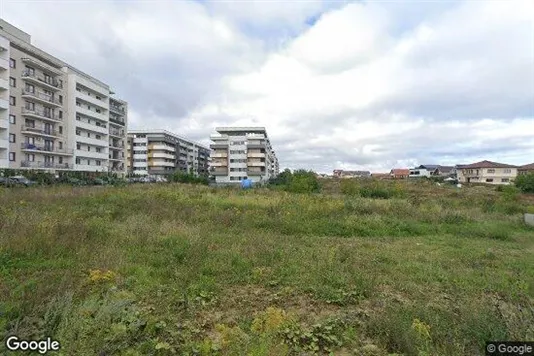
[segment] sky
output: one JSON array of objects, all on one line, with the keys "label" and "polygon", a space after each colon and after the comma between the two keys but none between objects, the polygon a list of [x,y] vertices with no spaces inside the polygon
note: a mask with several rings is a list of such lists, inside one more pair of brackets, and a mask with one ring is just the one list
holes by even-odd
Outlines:
[{"label": "sky", "polygon": [[117,96],[129,102],[130,129],[165,129],[209,145],[209,136],[217,126],[265,126],[282,169],[310,169],[322,173],[330,173],[335,169],[369,170],[376,173],[423,164],[455,165],[487,160],[520,165],[534,162],[534,1],[298,1],[232,1],[214,0],[192,1],[105,1],[101,0],[50,1],[1,0],[0,17],[31,35],[33,44],[110,85]]}]

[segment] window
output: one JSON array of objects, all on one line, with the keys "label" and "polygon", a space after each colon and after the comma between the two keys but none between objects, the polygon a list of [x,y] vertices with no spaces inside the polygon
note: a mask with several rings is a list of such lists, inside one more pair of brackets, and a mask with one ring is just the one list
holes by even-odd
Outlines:
[{"label": "window", "polygon": [[26,84],[25,87],[25,91],[31,93],[35,93],[35,89],[34,85],[30,84]]},{"label": "window", "polygon": [[90,138],[91,138],[91,133],[89,132],[87,132],[87,137]]},{"label": "window", "polygon": [[60,104],[64,103],[63,102],[63,98],[62,95],[59,95],[58,98]]},{"label": "window", "polygon": [[79,136],[81,135],[81,131],[80,130],[76,130],[76,135],[80,135]]},{"label": "window", "polygon": [[80,150],[81,148],[81,144],[79,143],[77,143],[77,149]]},{"label": "window", "polygon": [[26,154],[26,161],[33,162],[35,161],[35,155],[33,154]]},{"label": "window", "polygon": [[506,183],[510,181],[509,178],[503,178],[500,180],[504,183]]},{"label": "window", "polygon": [[31,111],[34,111],[35,109],[35,103],[31,102],[27,102],[25,107],[27,107],[25,108]]},{"label": "window", "polygon": [[76,164],[80,164],[81,161],[80,158],[77,157],[76,160]]},{"label": "window", "polygon": [[51,77],[47,74],[43,74],[44,76],[44,81],[47,83],[51,83]]},{"label": "window", "polygon": [[59,157],[58,160],[59,160],[59,164],[63,164],[63,157]]},{"label": "window", "polygon": [[90,110],[91,109],[90,105],[87,105],[87,109]]},{"label": "window", "polygon": [[101,139],[101,136],[100,135],[96,135],[96,139]]},{"label": "window", "polygon": [[81,107],[81,103],[77,101],[76,102],[76,106],[77,106]]},{"label": "window", "polygon": [[101,153],[101,148],[99,147],[97,147],[96,150],[97,153]]},{"label": "window", "polygon": [[15,161],[15,157],[16,157],[14,152],[10,152],[9,155],[9,161]]},{"label": "window", "polygon": [[16,124],[16,116],[14,115],[9,115],[9,120],[10,124]]},{"label": "window", "polygon": [[59,142],[58,145],[59,145],[59,149],[62,149],[63,147],[63,142]]},{"label": "window", "polygon": [[101,100],[102,100],[100,96],[96,96],[96,99]]},{"label": "window", "polygon": [[16,138],[15,134],[9,134],[9,141],[10,143],[14,143],[16,142]]},{"label": "window", "polygon": [[10,58],[9,63],[10,68],[16,68],[16,61],[14,59]]},{"label": "window", "polygon": [[486,179],[486,182],[493,182],[493,179]]},{"label": "window", "polygon": [[89,152],[91,151],[91,147],[89,145],[87,148],[88,153]]},{"label": "window", "polygon": [[16,79],[12,77],[11,78],[10,76],[9,81],[11,87],[16,87]]},{"label": "window", "polygon": [[34,68],[27,66],[26,67],[28,74],[31,74],[29,75],[33,76],[35,75],[35,71]]},{"label": "window", "polygon": [[511,173],[511,169],[504,169],[504,173]]},{"label": "window", "polygon": [[87,162],[88,165],[91,165],[91,160],[88,159]]},{"label": "window", "polygon": [[63,127],[61,126],[58,127],[59,131],[59,134],[62,134],[63,132]]},{"label": "window", "polygon": [[59,119],[62,119],[63,117],[62,113],[63,114],[64,113],[60,110],[58,114],[59,115]]},{"label": "window", "polygon": [[97,160],[96,163],[97,166],[101,166],[101,161]]},{"label": "window", "polygon": [[10,105],[15,106],[16,104],[16,98],[14,96],[10,96],[9,100],[10,104]]},{"label": "window", "polygon": [[96,111],[97,113],[101,113],[101,110],[97,108]]},{"label": "window", "polygon": [[488,169],[487,172],[490,173],[495,173],[495,169]]}]

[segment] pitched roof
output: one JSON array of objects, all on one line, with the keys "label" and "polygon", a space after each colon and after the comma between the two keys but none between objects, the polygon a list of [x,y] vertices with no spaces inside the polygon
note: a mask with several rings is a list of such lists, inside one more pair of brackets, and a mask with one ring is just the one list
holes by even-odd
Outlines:
[{"label": "pitched roof", "polygon": [[500,163],[499,163],[486,160],[482,161],[466,165],[460,165],[457,167],[463,169],[470,168],[517,168],[517,166]]},{"label": "pitched roof", "polygon": [[429,165],[423,164],[425,165],[420,165],[420,166],[416,168],[419,169],[426,169],[430,171],[430,170],[434,170],[440,166],[438,165]]},{"label": "pitched roof", "polygon": [[410,170],[408,169],[392,169],[390,173],[390,174],[397,175],[409,175]]},{"label": "pitched roof", "polygon": [[534,163],[529,163],[531,164],[528,164],[518,167],[518,169],[525,170],[534,170]]},{"label": "pitched roof", "polygon": [[451,171],[456,167],[451,166],[439,166],[437,167],[441,172],[446,173]]}]

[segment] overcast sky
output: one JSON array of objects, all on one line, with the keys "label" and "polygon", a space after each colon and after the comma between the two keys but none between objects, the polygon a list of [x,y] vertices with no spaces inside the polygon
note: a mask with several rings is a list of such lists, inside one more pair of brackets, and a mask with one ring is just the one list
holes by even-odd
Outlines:
[{"label": "overcast sky", "polygon": [[336,169],[363,169],[378,172],[419,164],[463,164],[485,159],[513,164],[534,163],[534,1],[451,1],[447,2],[415,1],[408,2],[392,1],[170,1],[47,1],[1,0],[0,17],[32,35],[33,44],[110,85],[118,96],[130,102],[130,129],[166,129],[209,145],[209,135],[216,126],[265,126],[283,168],[306,168],[326,173]]}]

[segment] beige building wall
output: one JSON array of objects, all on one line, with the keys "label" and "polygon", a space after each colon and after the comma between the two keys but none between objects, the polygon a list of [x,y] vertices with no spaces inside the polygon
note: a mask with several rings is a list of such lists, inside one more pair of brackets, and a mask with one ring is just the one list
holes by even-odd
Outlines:
[{"label": "beige building wall", "polygon": [[497,184],[510,184],[514,179],[517,175],[517,168],[469,168],[465,169],[458,169],[457,173],[458,177],[458,181],[462,183],[474,183]]}]

